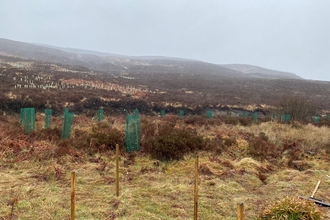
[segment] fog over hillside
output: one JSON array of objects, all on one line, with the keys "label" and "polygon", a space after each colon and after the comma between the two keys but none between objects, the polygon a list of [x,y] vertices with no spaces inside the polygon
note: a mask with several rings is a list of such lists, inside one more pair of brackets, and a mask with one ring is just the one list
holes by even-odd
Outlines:
[{"label": "fog over hillside", "polygon": [[64,64],[82,66],[93,70],[120,73],[153,73],[161,72],[162,73],[180,73],[203,74],[210,74],[227,75],[240,77],[245,73],[250,73],[243,76],[248,77],[269,78],[278,79],[302,79],[294,74],[284,72],[265,69],[260,67],[244,65],[218,65],[200,61],[181,58],[176,58],[156,56],[132,56],[118,55],[107,53],[77,49],[56,47],[47,45],[25,43],[4,39],[0,39],[0,54],[7,55],[27,59],[39,60]]},{"label": "fog over hillside", "polygon": [[279,78],[298,79],[302,79],[302,77],[298,76],[297,75],[292,73],[274,70],[272,70],[256,66],[245,64],[224,64],[226,65],[221,65],[221,66],[248,74],[252,76],[263,78],[263,77],[268,78],[272,78],[274,79]]}]

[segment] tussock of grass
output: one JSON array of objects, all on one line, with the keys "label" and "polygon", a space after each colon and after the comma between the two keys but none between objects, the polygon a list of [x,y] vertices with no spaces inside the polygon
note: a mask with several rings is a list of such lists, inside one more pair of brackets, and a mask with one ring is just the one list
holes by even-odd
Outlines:
[{"label": "tussock of grass", "polygon": [[262,220],[275,219],[283,220],[287,219],[298,220],[318,220],[323,219],[322,215],[322,211],[310,202],[305,200],[299,199],[295,197],[287,197],[279,201],[277,201],[267,207],[259,217],[258,219]]}]

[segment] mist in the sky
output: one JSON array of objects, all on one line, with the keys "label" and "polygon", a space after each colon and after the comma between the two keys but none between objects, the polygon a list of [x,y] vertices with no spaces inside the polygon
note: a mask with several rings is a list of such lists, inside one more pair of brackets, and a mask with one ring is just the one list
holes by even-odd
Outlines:
[{"label": "mist in the sky", "polygon": [[122,0],[118,1],[104,0],[89,1],[85,0],[58,0],[54,1],[34,0],[25,1],[19,0],[0,0],[0,38],[65,47],[85,49],[124,55],[152,55],[176,57],[195,59],[218,64],[229,64],[234,63],[255,65],[276,70],[291,72],[307,79],[330,80],[330,12],[330,0],[298,0],[278,1],[252,0],[254,1],[240,0],[231,1],[223,0],[209,0],[205,1],[191,0],[169,0],[165,1],[149,0],[134,1]]}]

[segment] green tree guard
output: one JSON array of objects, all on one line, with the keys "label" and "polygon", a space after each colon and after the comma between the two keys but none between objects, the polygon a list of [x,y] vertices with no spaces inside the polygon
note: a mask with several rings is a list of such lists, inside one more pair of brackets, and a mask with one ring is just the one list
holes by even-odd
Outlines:
[{"label": "green tree guard", "polygon": [[35,129],[35,109],[33,108],[21,108],[20,111],[20,124],[24,126],[24,130],[27,135],[30,131],[36,130]]},{"label": "green tree guard", "polygon": [[281,122],[286,122],[291,120],[291,115],[289,114],[284,114],[282,115],[281,116]]},{"label": "green tree guard", "polygon": [[248,117],[248,112],[244,111],[243,113],[243,117],[246,118]]},{"label": "green tree guard", "polygon": [[24,114],[25,108],[20,108],[20,124],[23,125],[24,125],[25,121],[24,120]]},{"label": "green tree guard", "polygon": [[210,119],[212,118],[213,114],[214,113],[210,110],[208,110],[206,114],[207,114],[207,118]]},{"label": "green tree guard", "polygon": [[277,117],[276,114],[272,114],[272,119],[275,120],[276,120]]},{"label": "green tree guard", "polygon": [[285,121],[290,121],[291,119],[291,115],[289,114],[285,114]]},{"label": "green tree guard", "polygon": [[165,110],[161,110],[160,114],[162,118],[163,117],[165,116]]},{"label": "green tree guard", "polygon": [[258,122],[258,113],[256,112],[255,111],[253,115],[254,119],[254,122]]},{"label": "green tree guard", "polygon": [[62,128],[62,139],[64,139],[69,138],[72,124],[73,124],[74,114],[75,113],[67,112],[65,113],[64,114]]},{"label": "green tree guard", "polygon": [[138,110],[135,110],[133,115],[130,115],[126,116],[126,120],[125,137],[125,142],[126,152],[139,151],[140,151],[141,133],[141,122]]},{"label": "green tree guard", "polygon": [[180,110],[179,113],[179,115],[182,119],[184,116],[184,110]]},{"label": "green tree guard", "polygon": [[104,117],[104,110],[103,109],[99,109],[97,113],[98,117],[98,122],[99,122],[103,121]]},{"label": "green tree guard", "polygon": [[45,109],[45,116],[44,118],[45,126],[44,126],[46,129],[51,127],[52,117],[52,109]]}]

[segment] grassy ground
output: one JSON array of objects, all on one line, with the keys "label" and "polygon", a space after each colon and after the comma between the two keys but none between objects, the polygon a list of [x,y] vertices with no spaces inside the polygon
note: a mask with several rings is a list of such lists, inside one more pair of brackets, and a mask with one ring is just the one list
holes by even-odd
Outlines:
[{"label": "grassy ground", "polygon": [[[91,153],[75,146],[76,139],[69,140],[72,145],[66,154],[61,155],[57,154],[61,141],[48,136],[48,141],[34,136],[26,136],[22,134],[15,117],[0,118],[0,157],[0,219],[70,219],[70,173],[76,171],[76,219],[193,219],[194,170],[195,154],[187,154],[183,160],[164,162],[150,158],[146,153],[120,154],[120,196],[116,198],[115,183],[115,155],[113,151],[107,151]],[[199,134],[209,138],[219,135],[225,140],[235,136],[235,140],[224,152],[199,151],[199,188],[198,213],[199,219],[236,219],[236,207],[238,202],[244,202],[246,219],[255,219],[269,203],[288,197],[310,196],[318,180],[322,180],[315,197],[330,203],[329,185],[330,181],[325,175],[330,175],[329,158],[325,148],[329,141],[326,136],[330,131],[328,127],[317,127],[310,125],[293,126],[268,122],[257,125],[246,126],[221,124],[212,126],[203,125],[195,126]],[[311,154],[305,154],[298,158],[296,167],[284,166],[285,152],[280,159],[281,165],[248,154],[246,150],[252,144],[246,137],[247,133],[257,136],[264,132],[270,144],[280,145],[286,139],[295,140],[305,150],[311,150]],[[97,123],[85,117],[80,116],[75,119],[72,136],[78,138],[79,132],[91,132],[91,127]],[[124,118],[108,118],[108,122],[121,131],[125,128]],[[329,211],[323,207],[324,219],[330,218]],[[37,127],[42,130],[42,117],[38,117]],[[54,119],[54,127],[59,126],[61,119]],[[159,118],[145,118],[159,124]]]}]

